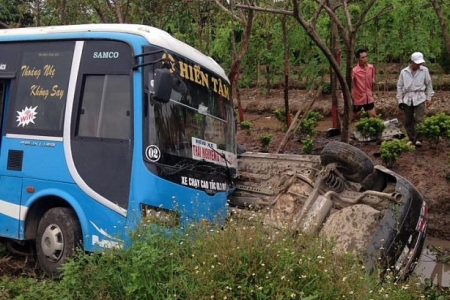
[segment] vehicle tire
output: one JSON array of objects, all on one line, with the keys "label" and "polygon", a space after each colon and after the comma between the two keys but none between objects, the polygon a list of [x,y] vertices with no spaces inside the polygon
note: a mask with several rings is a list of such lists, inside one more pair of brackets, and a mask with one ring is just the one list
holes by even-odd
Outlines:
[{"label": "vehicle tire", "polygon": [[366,177],[361,183],[362,188],[366,191],[368,190],[372,190],[381,192],[382,191],[386,188],[387,184],[387,179],[385,174],[375,169],[372,173],[367,176]]},{"label": "vehicle tire", "polygon": [[366,177],[373,172],[374,166],[372,161],[364,152],[357,148],[346,143],[334,141],[327,144],[325,146],[321,152],[320,156],[322,165],[325,166],[331,163],[338,163],[338,169],[347,180],[358,183],[362,182]]},{"label": "vehicle tire", "polygon": [[74,253],[76,248],[82,246],[82,234],[80,225],[77,217],[75,213],[72,209],[64,207],[56,207],[47,211],[40,220],[38,227],[36,241],[36,252],[40,267],[50,276],[54,278],[61,278],[61,267]]}]

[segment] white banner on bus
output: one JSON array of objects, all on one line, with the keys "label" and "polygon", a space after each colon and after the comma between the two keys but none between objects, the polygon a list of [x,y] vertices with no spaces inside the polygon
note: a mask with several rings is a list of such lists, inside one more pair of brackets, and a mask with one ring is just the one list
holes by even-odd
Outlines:
[{"label": "white banner on bus", "polygon": [[201,139],[192,137],[192,148],[193,158],[196,160],[200,160],[214,163],[220,165],[235,168],[237,167],[237,156],[230,152],[218,149],[216,144],[211,142],[206,141]]}]

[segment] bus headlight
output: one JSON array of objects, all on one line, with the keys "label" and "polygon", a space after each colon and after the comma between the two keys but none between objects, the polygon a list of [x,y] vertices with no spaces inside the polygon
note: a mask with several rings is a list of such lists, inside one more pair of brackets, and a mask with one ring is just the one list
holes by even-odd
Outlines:
[{"label": "bus headlight", "polygon": [[171,228],[175,228],[180,226],[181,222],[179,213],[175,211],[164,209],[160,207],[156,207],[145,204],[141,204],[142,220],[144,222]]}]

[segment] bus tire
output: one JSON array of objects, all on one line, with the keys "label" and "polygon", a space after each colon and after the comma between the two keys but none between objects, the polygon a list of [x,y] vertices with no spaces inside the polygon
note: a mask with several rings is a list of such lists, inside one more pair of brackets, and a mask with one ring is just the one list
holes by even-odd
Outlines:
[{"label": "bus tire", "polygon": [[338,163],[338,169],[347,180],[357,183],[361,183],[367,176],[373,172],[374,168],[372,160],[361,150],[349,144],[341,142],[334,141],[325,145],[320,155],[321,163],[324,167],[325,166],[331,163]]},{"label": "bus tire", "polygon": [[40,220],[38,227],[36,241],[36,252],[39,264],[46,274],[54,278],[61,278],[61,267],[74,253],[76,248],[82,246],[82,234],[80,225],[77,217],[75,213],[72,209],[64,207],[55,207],[47,211]]}]

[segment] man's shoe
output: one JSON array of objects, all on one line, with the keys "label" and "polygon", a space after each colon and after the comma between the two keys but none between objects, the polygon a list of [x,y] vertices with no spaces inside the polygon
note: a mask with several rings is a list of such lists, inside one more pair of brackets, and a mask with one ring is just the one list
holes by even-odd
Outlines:
[{"label": "man's shoe", "polygon": [[409,146],[413,145],[413,142],[412,141],[409,141],[405,144]]},{"label": "man's shoe", "polygon": [[422,145],[423,144],[419,141],[416,141],[415,146],[417,147],[421,147]]}]

